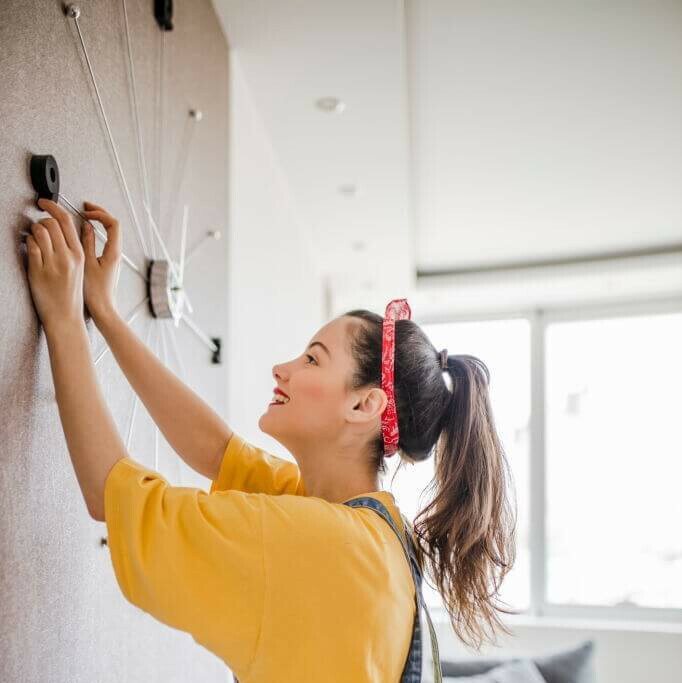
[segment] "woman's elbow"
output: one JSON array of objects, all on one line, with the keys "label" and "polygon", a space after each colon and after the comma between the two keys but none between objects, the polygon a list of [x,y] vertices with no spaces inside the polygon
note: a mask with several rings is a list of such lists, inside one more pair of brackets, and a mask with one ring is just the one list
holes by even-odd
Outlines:
[{"label": "woman's elbow", "polygon": [[97,521],[104,522],[105,518],[104,510],[101,506],[91,505],[88,509],[89,514],[91,518]]}]

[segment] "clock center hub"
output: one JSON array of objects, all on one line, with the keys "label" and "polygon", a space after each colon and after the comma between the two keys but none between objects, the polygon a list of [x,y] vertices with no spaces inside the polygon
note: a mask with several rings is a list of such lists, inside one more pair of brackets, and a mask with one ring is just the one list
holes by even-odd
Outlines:
[{"label": "clock center hub", "polygon": [[150,261],[148,276],[148,293],[150,301],[150,305],[153,315],[158,318],[170,318],[177,320],[181,317],[184,307],[183,287],[176,277],[174,271],[167,260],[160,259]]}]

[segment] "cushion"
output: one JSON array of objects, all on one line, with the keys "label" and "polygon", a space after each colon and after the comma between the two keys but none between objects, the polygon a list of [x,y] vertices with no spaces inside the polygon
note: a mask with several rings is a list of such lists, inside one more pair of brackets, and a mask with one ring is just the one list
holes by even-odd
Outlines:
[{"label": "cushion", "polygon": [[477,674],[472,676],[456,677],[451,677],[447,676],[443,677],[443,681],[452,681],[458,683],[545,683],[545,680],[540,673],[536,665],[528,659],[521,659],[508,662],[495,667],[484,673]]},{"label": "cushion", "polygon": [[442,669],[443,675],[459,679],[464,676],[470,676],[486,672],[501,664],[527,659],[534,663],[547,683],[596,683],[596,672],[594,658],[594,640],[587,640],[572,649],[549,655],[520,658],[520,657],[502,659],[498,658],[473,659],[456,661],[448,660],[442,660]]}]

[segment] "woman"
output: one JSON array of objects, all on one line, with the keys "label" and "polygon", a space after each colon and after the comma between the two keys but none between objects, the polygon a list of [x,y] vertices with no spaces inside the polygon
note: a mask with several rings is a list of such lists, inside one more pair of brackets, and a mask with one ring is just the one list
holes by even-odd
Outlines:
[{"label": "woman", "polygon": [[[119,223],[102,208],[87,202],[84,215],[105,225],[108,241],[97,259],[93,229],[85,222],[80,238],[69,214],[56,203],[41,199],[38,205],[52,216],[33,224],[27,240],[29,284],[47,339],[59,411],[75,472],[90,516],[106,523],[113,568],[124,597],[165,624],[183,630],[226,662],[243,683],[303,681],[406,682],[425,680],[428,674],[421,662],[427,630],[420,626],[421,574],[427,570],[441,594],[459,638],[480,648],[485,625],[503,628],[492,600],[514,559],[515,522],[508,506],[505,474],[509,471],[490,410],[487,367],[473,356],[440,354],[412,320],[406,299],[390,302],[384,318],[364,310],[350,311],[321,328],[301,356],[273,368],[276,387],[290,398],[285,404],[270,404],[258,426],[292,452],[297,465],[247,443],[146,348],[115,311],[114,285],[121,255]],[[195,488],[170,486],[164,477],[133,460],[126,451],[98,386],[83,314],[84,302],[124,373],[173,448],[192,468],[212,480],[210,493]],[[410,530],[390,493],[379,490],[379,475],[386,472],[384,459],[398,451],[408,463],[435,456],[435,496]]]}]

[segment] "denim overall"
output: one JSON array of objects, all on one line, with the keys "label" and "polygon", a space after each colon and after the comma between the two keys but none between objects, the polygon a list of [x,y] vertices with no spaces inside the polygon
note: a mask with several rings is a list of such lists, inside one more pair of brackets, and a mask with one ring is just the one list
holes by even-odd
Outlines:
[{"label": "denim overall", "polygon": [[[409,532],[410,526],[405,517],[401,515],[409,542],[409,548],[384,505],[374,497],[364,496],[348,501],[342,504],[352,507],[363,507],[370,508],[385,519],[399,538],[408,561],[415,586],[416,594],[415,598],[416,608],[411,644],[401,678],[399,683],[441,683],[442,675],[436,634],[422,594],[421,587],[422,576],[414,548],[414,542]],[[420,606],[428,621],[429,631],[428,635],[431,647],[433,672],[427,670],[426,648],[422,647],[423,618],[421,613]]]}]

